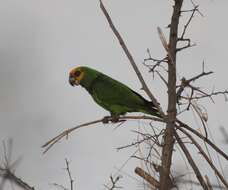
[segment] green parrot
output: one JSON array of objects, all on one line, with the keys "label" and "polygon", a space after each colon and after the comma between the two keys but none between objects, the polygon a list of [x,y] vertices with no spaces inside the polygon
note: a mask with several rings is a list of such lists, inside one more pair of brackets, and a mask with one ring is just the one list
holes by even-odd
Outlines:
[{"label": "green parrot", "polygon": [[71,70],[69,76],[69,82],[72,86],[76,85],[80,85],[85,88],[92,97],[96,103],[105,109],[109,111],[112,117],[118,117],[127,113],[128,112],[140,112],[152,115],[161,118],[161,116],[156,108],[153,103],[147,100],[124,84],[96,70],[85,66],[81,66]]}]

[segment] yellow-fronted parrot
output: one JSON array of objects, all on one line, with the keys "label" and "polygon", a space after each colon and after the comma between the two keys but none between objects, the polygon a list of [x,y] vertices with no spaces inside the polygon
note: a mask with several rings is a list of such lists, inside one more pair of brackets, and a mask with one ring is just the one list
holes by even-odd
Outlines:
[{"label": "yellow-fronted parrot", "polygon": [[147,100],[124,84],[96,70],[85,66],[74,68],[74,69],[70,71],[69,78],[69,82],[72,86],[76,85],[80,85],[86,89],[93,98],[95,102],[101,106],[105,109],[109,111],[112,117],[118,117],[119,115],[123,115],[129,112],[142,112],[146,114],[149,114],[154,116],[161,117],[157,109],[152,102]]}]

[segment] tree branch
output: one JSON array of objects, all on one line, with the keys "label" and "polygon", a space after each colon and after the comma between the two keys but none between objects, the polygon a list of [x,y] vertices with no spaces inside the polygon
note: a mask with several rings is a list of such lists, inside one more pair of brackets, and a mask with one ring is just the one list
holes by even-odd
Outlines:
[{"label": "tree branch", "polygon": [[197,136],[201,139],[205,141],[208,144],[217,152],[227,160],[228,160],[228,155],[225,153],[220,149],[211,141],[200,133],[192,128],[186,124],[184,123],[179,120],[177,120],[177,123],[181,126],[176,125],[176,126],[179,130],[182,126],[183,127],[188,130],[195,134]]},{"label": "tree branch", "polygon": [[69,162],[66,158],[65,160],[66,164],[66,168],[70,182],[70,190],[73,190],[73,186],[74,180],[72,178],[71,172],[69,166]]},{"label": "tree branch", "polygon": [[225,186],[227,189],[228,187],[228,183],[226,181],[215,166],[214,165],[213,163],[207,155],[203,150],[201,147],[193,137],[186,131],[182,128],[179,128],[179,130],[183,132],[192,142],[197,148],[202,155],[214,171],[217,176],[218,176],[221,181]]},{"label": "tree branch", "polygon": [[135,168],[135,173],[141,177],[151,185],[156,188],[159,188],[160,186],[159,181],[157,180],[148,173],[142,169],[138,167]]},{"label": "tree branch", "polygon": [[206,183],[199,170],[197,166],[193,160],[190,153],[189,152],[184,144],[181,140],[179,136],[176,131],[174,131],[174,135],[178,143],[185,155],[195,174],[197,178],[204,190],[209,190],[209,189]]},{"label": "tree branch", "polygon": [[[63,138],[66,137],[68,138],[68,135],[72,132],[80,128],[90,126],[94,124],[100,123],[104,123],[104,119],[106,124],[107,121],[112,123],[113,119],[112,117],[104,117],[104,118],[96,120],[78,125],[72,128],[65,130],[61,133],[47,142],[43,145],[42,144],[42,148],[44,148],[43,154],[44,154],[58,142]],[[122,116],[117,119],[120,119],[116,122],[123,122],[127,120],[132,120],[130,119],[137,120],[141,119],[146,120],[151,120],[160,122],[164,122],[163,119],[157,118],[158,117],[142,116]]]}]

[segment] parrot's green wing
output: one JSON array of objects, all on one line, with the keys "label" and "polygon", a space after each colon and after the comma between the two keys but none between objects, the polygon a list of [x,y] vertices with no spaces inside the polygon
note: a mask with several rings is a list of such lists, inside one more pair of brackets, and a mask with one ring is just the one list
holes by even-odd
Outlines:
[{"label": "parrot's green wing", "polygon": [[107,110],[113,115],[119,115],[124,114],[127,112],[141,112],[157,116],[159,116],[157,110],[154,105],[150,102],[144,99],[142,96],[135,92],[125,85],[101,73],[100,73],[96,79],[91,83],[89,91],[95,101],[101,106]]}]

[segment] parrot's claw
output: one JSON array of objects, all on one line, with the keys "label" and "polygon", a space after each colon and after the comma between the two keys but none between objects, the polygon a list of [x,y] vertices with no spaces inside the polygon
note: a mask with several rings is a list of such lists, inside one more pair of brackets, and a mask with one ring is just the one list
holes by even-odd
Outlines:
[{"label": "parrot's claw", "polygon": [[109,123],[110,120],[112,123],[116,123],[120,121],[119,118],[119,116],[113,115],[115,116],[111,115],[113,116],[106,116],[102,119],[102,123],[106,124]]},{"label": "parrot's claw", "polygon": [[115,123],[119,122],[119,116],[115,115],[113,116],[111,116],[111,122]]},{"label": "parrot's claw", "polygon": [[109,123],[111,117],[110,116],[106,116],[102,119],[102,123],[106,124]]}]

